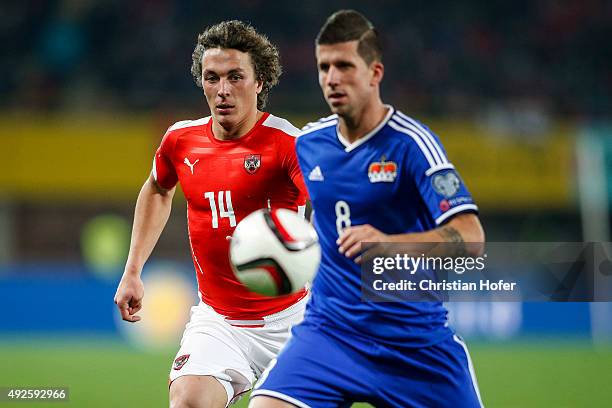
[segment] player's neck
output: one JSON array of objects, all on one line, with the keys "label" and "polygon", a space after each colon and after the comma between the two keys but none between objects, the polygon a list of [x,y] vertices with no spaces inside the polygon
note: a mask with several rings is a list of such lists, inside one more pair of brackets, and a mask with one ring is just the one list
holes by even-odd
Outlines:
[{"label": "player's neck", "polygon": [[346,116],[346,117],[341,116],[339,122],[340,132],[344,138],[346,138],[349,143],[352,143],[366,135],[380,124],[384,119],[388,112],[389,107],[385,105],[379,99],[375,103],[366,105],[353,117]]},{"label": "player's neck", "polygon": [[242,121],[225,126],[213,118],[212,129],[214,138],[220,140],[233,140],[244,136],[252,130],[255,125],[263,115],[263,112],[256,110],[254,112],[246,116]]}]

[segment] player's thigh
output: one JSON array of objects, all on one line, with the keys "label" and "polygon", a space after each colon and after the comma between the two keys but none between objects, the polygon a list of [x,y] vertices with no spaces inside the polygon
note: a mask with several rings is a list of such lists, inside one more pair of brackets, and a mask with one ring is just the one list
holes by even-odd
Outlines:
[{"label": "player's thigh", "polygon": [[178,378],[171,383],[170,390],[170,408],[193,408],[197,407],[208,408],[225,408],[228,403],[228,397],[225,387],[221,384],[219,380],[211,376],[203,376],[187,375]]},{"label": "player's thigh", "polygon": [[432,368],[438,367],[437,375],[435,381],[429,382],[435,387],[436,405],[442,407],[465,408],[480,408],[482,404],[474,370],[468,350],[463,340],[456,335],[454,335],[446,340],[425,350],[432,359],[430,364]]},{"label": "player's thigh", "polygon": [[[251,395],[252,400],[256,401],[262,396],[283,401],[294,406],[303,407],[334,408],[346,406],[347,402],[357,400],[365,388],[370,374],[360,364],[359,357],[356,353],[320,331],[318,327],[305,323],[294,328],[292,337],[276,359],[272,361],[256,385]],[[256,406],[264,406],[265,402],[258,402]]]},{"label": "player's thigh", "polygon": [[376,396],[371,402],[378,407],[406,407],[475,408],[481,406],[477,385],[469,357],[463,344],[451,338],[432,346],[419,348],[398,350],[382,348],[381,354],[375,363],[378,367],[379,373],[373,385],[377,391]]},{"label": "player's thigh", "polygon": [[[226,399],[230,401],[250,389],[255,377],[246,356],[246,351],[233,332],[234,328],[230,326],[217,316],[207,310],[197,309],[192,315],[183,336],[180,348],[173,363],[169,376],[171,384],[171,391],[173,383],[183,377],[213,377],[224,389],[226,393]],[[182,390],[178,386],[176,390]]]},{"label": "player's thigh", "polygon": [[[277,398],[260,395],[255,397],[249,402],[248,408],[294,408],[297,406],[298,408],[305,407],[309,407],[305,405],[301,405],[296,400],[296,405]],[[353,403],[349,401],[338,405],[338,408],[347,408],[352,407]]]},{"label": "player's thigh", "polygon": [[270,317],[281,317],[261,328],[238,328],[236,329],[243,344],[248,344],[250,364],[258,377],[277,355],[287,342],[291,336],[291,328],[299,324],[303,319],[304,309],[307,299],[303,299],[298,303],[292,306],[291,308]]},{"label": "player's thigh", "polygon": [[296,406],[294,405],[279,399],[262,395],[252,398],[248,406],[250,408],[293,408]]},{"label": "player's thigh", "polygon": [[452,340],[455,353],[458,357],[459,365],[461,368],[461,373],[460,377],[462,381],[462,385],[459,387],[461,396],[466,403],[464,406],[482,407],[483,406],[475,371],[467,346],[461,337],[454,334]]}]

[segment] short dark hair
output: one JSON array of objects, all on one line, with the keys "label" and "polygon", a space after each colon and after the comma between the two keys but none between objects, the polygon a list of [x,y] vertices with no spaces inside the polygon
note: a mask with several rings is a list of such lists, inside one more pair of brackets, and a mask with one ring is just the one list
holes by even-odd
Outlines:
[{"label": "short dark hair", "polygon": [[250,25],[237,20],[222,22],[206,28],[204,32],[199,35],[197,43],[192,55],[192,62],[191,72],[197,85],[202,88],[202,58],[206,50],[214,48],[229,49],[235,49],[249,54],[253,65],[256,79],[263,82],[262,89],[257,98],[257,110],[264,110],[270,90],[277,84],[282,71],[278,50],[268,39],[265,35],[259,33]]},{"label": "short dark hair", "polygon": [[364,60],[368,64],[374,61],[382,61],[382,46],[376,30],[371,22],[364,16],[360,13],[354,10],[341,10],[334,13],[328,18],[317,36],[316,41],[316,45],[327,44],[333,44],[358,40],[358,53]]}]

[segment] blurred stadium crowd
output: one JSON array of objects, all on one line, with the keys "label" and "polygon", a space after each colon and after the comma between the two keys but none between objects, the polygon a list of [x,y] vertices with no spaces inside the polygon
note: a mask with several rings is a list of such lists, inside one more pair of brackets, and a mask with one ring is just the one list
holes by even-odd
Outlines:
[{"label": "blurred stadium crowd", "polygon": [[[275,2],[259,0],[237,0],[227,5],[204,1],[33,0],[5,2],[0,6],[0,38],[2,42],[0,72],[0,161],[7,170],[0,173],[0,260],[82,259],[82,232],[88,220],[100,213],[118,214],[128,222],[139,187],[150,168],[151,157],[165,129],[175,121],[209,114],[190,73],[191,55],[199,31],[223,19],[242,19],[267,34],[279,48],[285,73],[271,96],[269,110],[292,120],[298,126],[328,112],[317,84],[313,41],[326,15],[340,8],[358,8],[378,26],[385,45],[386,78],[383,84],[383,100],[424,121],[439,135],[479,203],[489,240],[581,240],[573,146],[582,125],[610,118],[612,102],[612,3],[601,0],[486,2],[429,1],[415,4],[392,0],[382,2],[333,0]],[[178,204],[156,253],[162,257],[187,259],[183,204]]]},{"label": "blurred stadium crowd", "polygon": [[216,2],[88,0],[31,0],[25,6],[20,2],[3,2],[0,14],[0,38],[3,44],[0,71],[0,107],[46,110],[71,109],[158,111],[196,111],[201,109],[199,95],[190,76],[191,53],[198,33],[207,25],[229,18],[244,19],[268,35],[279,46],[285,71],[279,87],[272,95],[272,109],[284,111],[325,111],[316,85],[313,42],[317,29],[330,11],[340,8],[354,7],[371,16],[384,38],[387,68],[384,94],[389,101],[409,112],[431,115],[461,115],[526,109],[537,115],[551,115],[575,119],[609,116],[612,103],[612,3],[604,0],[485,2],[449,2],[433,1],[410,4],[399,0],[376,2],[331,0],[274,2],[259,0],[235,0],[229,8]]},{"label": "blurred stadium crowd", "polygon": [[[172,0],[13,0],[0,3],[0,304],[3,312],[0,337],[52,332],[116,335],[126,329],[115,318],[112,298],[127,255],[134,204],[140,187],[150,171],[153,154],[165,130],[175,121],[208,116],[207,107],[190,74],[191,56],[198,32],[224,19],[239,19],[249,22],[279,46],[284,72],[279,85],[271,93],[269,110],[299,126],[329,112],[318,87],[313,41],[326,16],[339,8],[354,8],[366,14],[380,30],[384,43],[385,77],[382,100],[423,121],[440,136],[449,155],[477,202],[489,242],[563,242],[609,240],[612,190],[612,2],[607,0],[428,1],[424,2],[345,0],[284,1],[238,0],[227,2]],[[460,303],[450,312],[462,318],[454,323],[463,334],[500,340],[522,335],[573,336],[612,339],[612,309],[600,311],[588,303],[566,304]],[[134,329],[133,338],[153,338],[170,333],[173,345],[184,313],[173,307],[188,307],[196,299],[183,288],[194,283],[186,226],[186,205],[179,192],[175,200],[171,218],[146,269],[155,280],[146,284],[152,325]],[[70,311],[79,299],[86,298],[88,319],[75,318]],[[588,235],[585,223],[604,233]],[[584,138],[582,161],[577,152]]]}]

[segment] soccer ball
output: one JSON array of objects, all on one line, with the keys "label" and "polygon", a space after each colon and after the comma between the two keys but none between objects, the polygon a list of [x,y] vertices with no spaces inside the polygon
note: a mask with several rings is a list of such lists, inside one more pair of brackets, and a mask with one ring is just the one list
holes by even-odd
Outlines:
[{"label": "soccer ball", "polygon": [[260,209],[248,215],[237,226],[233,234],[230,245],[230,258],[237,278],[251,291],[268,296],[275,296],[289,294],[299,290],[312,280],[317,270],[320,260],[320,248],[317,235],[313,227],[309,223],[296,213],[287,209]]}]

